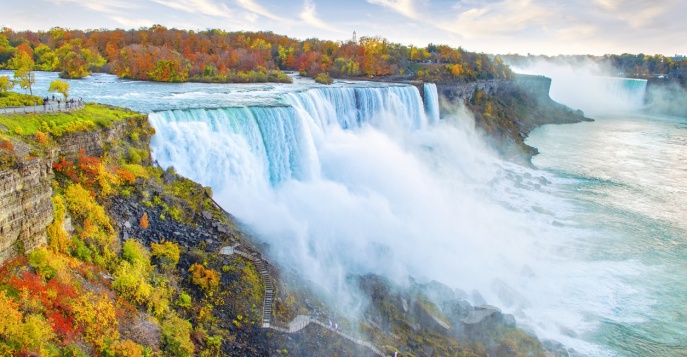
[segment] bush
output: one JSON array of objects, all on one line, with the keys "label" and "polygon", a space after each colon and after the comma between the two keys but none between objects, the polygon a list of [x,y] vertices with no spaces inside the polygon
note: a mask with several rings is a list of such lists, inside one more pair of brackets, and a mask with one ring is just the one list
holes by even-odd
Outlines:
[{"label": "bush", "polygon": [[192,304],[192,300],[191,296],[185,293],[181,293],[178,298],[177,303],[178,306],[183,308],[187,308],[191,307]]},{"label": "bush", "polygon": [[128,153],[128,162],[131,164],[140,164],[142,160],[142,158],[140,154],[137,149],[133,148],[129,148]]},{"label": "bush", "polygon": [[48,136],[44,133],[40,131],[36,131],[36,132],[34,135],[34,137],[37,143],[41,145],[43,145],[47,144],[48,140]]},{"label": "bush", "polygon": [[138,241],[134,239],[129,239],[124,242],[122,249],[122,258],[130,263],[135,266],[140,266],[145,268],[150,266],[150,257],[149,253],[145,247]]},{"label": "bush", "polygon": [[195,262],[188,270],[191,275],[191,282],[197,286],[206,293],[209,293],[219,285],[220,280],[220,276],[218,272],[212,269],[206,268],[199,264]]},{"label": "bush", "polygon": [[164,350],[170,355],[173,355],[179,357],[191,357],[195,351],[195,347],[191,339],[191,335],[192,327],[191,323],[175,315],[172,315],[162,322],[161,327],[162,341]]},{"label": "bush", "polygon": [[130,340],[122,340],[115,342],[109,347],[104,355],[117,357],[144,357],[144,350],[142,346]]},{"label": "bush", "polygon": [[155,243],[151,243],[151,248],[153,256],[158,259],[160,263],[162,268],[168,270],[172,269],[176,266],[179,261],[181,251],[179,245],[169,241],[165,241],[159,244]]},{"label": "bush", "polygon": [[330,77],[328,73],[324,72],[319,74],[314,78],[315,82],[322,84],[329,85],[333,83],[333,79]]},{"label": "bush", "polygon": [[147,273],[144,266],[134,266],[125,261],[120,266],[116,273],[116,276],[112,284],[112,288],[120,294],[126,300],[134,304],[141,305],[147,302],[153,292],[153,288],[147,281]]},{"label": "bush", "polygon": [[146,229],[149,227],[149,219],[146,211],[144,213],[139,221],[139,224],[141,228],[145,230]]}]

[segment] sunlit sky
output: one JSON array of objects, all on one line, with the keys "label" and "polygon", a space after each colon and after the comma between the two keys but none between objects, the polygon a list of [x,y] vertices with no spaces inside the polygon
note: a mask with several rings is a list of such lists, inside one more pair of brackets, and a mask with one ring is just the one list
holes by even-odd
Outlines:
[{"label": "sunlit sky", "polygon": [[673,55],[678,54],[687,55],[687,0],[192,0],[0,0],[0,25],[16,30],[45,30],[57,26],[72,29],[125,29],[147,27],[158,24],[171,28],[198,30],[218,28],[230,31],[270,31],[301,39],[312,38],[347,41],[355,30],[358,36],[380,36],[395,42],[423,47],[430,43],[460,46],[468,50],[487,53],[577,54],[637,53]]}]

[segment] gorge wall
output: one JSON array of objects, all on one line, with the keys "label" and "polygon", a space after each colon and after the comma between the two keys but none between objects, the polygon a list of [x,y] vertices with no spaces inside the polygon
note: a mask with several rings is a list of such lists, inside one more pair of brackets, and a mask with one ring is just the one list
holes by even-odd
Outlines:
[{"label": "gorge wall", "polygon": [[16,164],[12,167],[0,170],[0,264],[18,253],[27,252],[47,242],[46,228],[53,220],[52,190],[51,181],[53,177],[52,164],[62,157],[74,161],[79,155],[82,148],[87,156],[100,156],[108,145],[125,138],[128,130],[134,125],[134,121],[122,120],[109,127],[66,135],[56,140],[56,145],[45,149],[40,157],[31,156],[32,148],[18,140],[12,140],[16,150]]},{"label": "gorge wall", "polygon": [[516,75],[515,79],[480,80],[473,82],[447,83],[437,84],[437,89],[440,96],[444,98],[443,108],[450,108],[463,104],[471,110],[475,118],[475,126],[485,132],[487,139],[491,144],[503,157],[517,161],[523,161],[528,164],[532,156],[538,153],[537,149],[526,145],[524,141],[530,131],[539,126],[546,124],[556,124],[573,123],[592,120],[584,117],[584,113],[578,110],[573,110],[552,100],[549,95],[551,84],[551,79],[543,76],[523,75]]}]

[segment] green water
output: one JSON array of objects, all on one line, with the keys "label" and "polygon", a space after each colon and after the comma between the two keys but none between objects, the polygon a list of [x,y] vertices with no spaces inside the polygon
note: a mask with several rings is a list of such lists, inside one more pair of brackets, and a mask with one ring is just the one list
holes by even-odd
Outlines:
[{"label": "green water", "polygon": [[[598,117],[595,122],[570,125],[550,125],[539,128],[531,133],[528,143],[542,152],[532,160],[537,167],[553,173],[562,180],[557,185],[557,194],[577,208],[568,219],[574,222],[578,229],[587,233],[574,237],[576,258],[591,264],[608,264],[620,262],[618,274],[604,283],[611,286],[615,283],[624,288],[616,294],[603,295],[603,301],[590,301],[584,310],[588,320],[595,322],[595,327],[577,337],[603,347],[598,353],[625,356],[687,356],[687,118],[638,115]],[[590,280],[589,286],[592,290],[599,282]]]}]

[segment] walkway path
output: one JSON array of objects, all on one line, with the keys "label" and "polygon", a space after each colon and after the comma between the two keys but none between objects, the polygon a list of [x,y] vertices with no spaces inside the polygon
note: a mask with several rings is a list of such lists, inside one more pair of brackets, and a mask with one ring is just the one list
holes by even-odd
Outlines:
[{"label": "walkway path", "polygon": [[[352,342],[369,349],[378,356],[385,356],[383,352],[371,343],[348,334],[338,329],[328,325],[307,315],[299,315],[286,325],[288,327],[281,327],[276,325],[271,322],[271,316],[275,290],[273,280],[267,267],[269,263],[263,259],[258,252],[254,252],[247,248],[237,243],[232,246],[223,247],[220,253],[224,255],[239,255],[251,261],[260,274],[265,285],[265,293],[263,301],[263,316],[262,327],[276,331],[291,334],[299,332],[312,323],[320,326]],[[207,196],[225,215],[230,215],[208,195]]]},{"label": "walkway path", "polygon": [[66,108],[64,101],[58,106],[57,102],[53,101],[50,101],[49,104],[44,107],[43,105],[32,106],[14,107],[0,107],[0,114],[18,114],[35,113],[58,112],[70,112],[84,108],[84,103],[78,104],[75,103],[71,108]]}]

